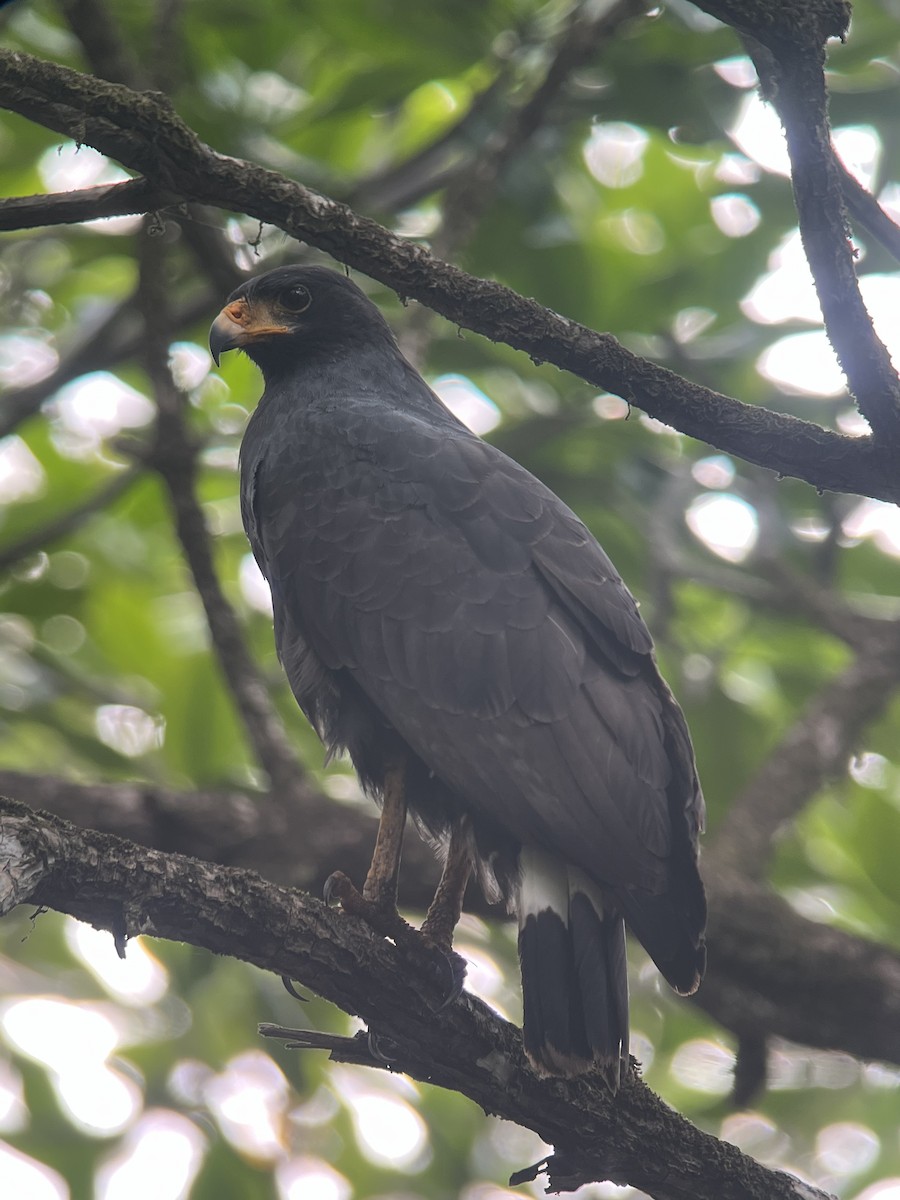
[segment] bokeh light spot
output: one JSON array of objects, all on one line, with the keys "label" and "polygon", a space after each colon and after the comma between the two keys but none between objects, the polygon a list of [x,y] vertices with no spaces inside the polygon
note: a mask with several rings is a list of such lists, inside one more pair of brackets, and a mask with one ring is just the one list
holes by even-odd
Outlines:
[{"label": "bokeh light spot", "polygon": [[636,126],[623,122],[595,123],[583,150],[585,162],[591,174],[607,188],[624,188],[637,182],[643,173],[643,157],[649,141],[648,133]]},{"label": "bokeh light spot", "polygon": [[693,501],[686,512],[685,519],[692,533],[716,555],[730,562],[736,563],[744,561],[755,547],[758,536],[758,518],[754,507],[737,496],[727,493],[702,496]]}]

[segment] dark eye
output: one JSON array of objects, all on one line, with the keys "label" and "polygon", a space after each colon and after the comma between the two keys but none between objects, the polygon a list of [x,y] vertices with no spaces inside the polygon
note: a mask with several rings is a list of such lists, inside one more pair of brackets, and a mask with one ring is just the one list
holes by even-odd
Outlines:
[{"label": "dark eye", "polygon": [[308,289],[302,285],[297,285],[282,293],[280,300],[281,306],[290,313],[301,313],[310,306],[312,298]]}]

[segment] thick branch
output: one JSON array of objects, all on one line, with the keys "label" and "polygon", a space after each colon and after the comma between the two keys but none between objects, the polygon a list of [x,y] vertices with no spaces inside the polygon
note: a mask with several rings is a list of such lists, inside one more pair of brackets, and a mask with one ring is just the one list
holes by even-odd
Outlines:
[{"label": "thick branch", "polygon": [[[236,791],[178,791],[143,782],[81,784],[55,777],[0,770],[0,794],[10,795],[36,809],[45,809],[75,824],[133,840],[148,848],[181,853],[225,865],[249,868],[275,882],[321,895],[328,876],[338,867],[360,883],[369,869],[377,824],[377,810],[367,801],[344,803],[329,798],[305,780],[298,782],[298,801],[285,809],[274,802],[272,795]],[[401,906],[423,913],[430,903],[438,877],[437,861],[428,846],[409,829],[404,849],[400,889]],[[480,890],[471,886],[466,907],[480,904]],[[491,911],[482,902],[480,912]]]},{"label": "thick branch", "polygon": [[735,874],[705,871],[710,909],[708,936],[711,966],[694,1002],[740,1037],[780,1037],[793,1042],[828,1049],[841,1049],[862,1059],[900,1063],[900,955],[892,949],[798,915],[780,896]]},{"label": "thick branch", "polygon": [[[801,917],[768,889],[717,867],[714,855],[703,863],[711,897],[710,967],[696,1000],[717,1021],[740,1036],[762,1038],[778,1036],[826,1050],[846,1051],[870,1059],[900,1063],[900,956],[895,951]],[[226,864],[253,868],[279,883],[298,886],[320,896],[326,877],[338,866],[360,881],[369,866],[376,826],[373,808],[342,805],[308,788],[302,803],[282,815],[267,796],[237,793],[180,793],[145,784],[81,785],[54,778],[0,771],[0,791],[102,832],[123,835],[157,849],[182,852]],[[424,913],[433,893],[438,873],[431,851],[408,830],[401,876],[401,903],[407,910]],[[488,908],[478,888],[469,887],[465,908],[497,921],[505,918],[501,910]]]},{"label": "thick branch", "polygon": [[374,936],[367,928],[305,896],[268,884],[255,875],[149,851],[101,834],[89,833],[5,800],[0,808],[0,913],[24,902],[56,908],[114,932],[119,939],[141,932],[171,938],[235,957],[295,979],[366,1022],[384,1046],[390,1042],[393,1065],[416,1078],[461,1092],[489,1111],[532,1129],[557,1149],[548,1164],[551,1185],[562,1190],[595,1179],[635,1185],[660,1200],[797,1200],[797,1196],[824,1196],[786,1174],[766,1169],[731,1146],[693,1128],[630,1074],[615,1101],[598,1085],[538,1079],[525,1064],[518,1031],[468,994],[440,1012],[441,976],[426,953],[414,955]]},{"label": "thick branch", "polygon": [[818,487],[896,500],[900,493],[893,454],[870,439],[849,438],[786,415],[755,408],[692,383],[627,351],[611,336],[596,333],[490,281],[478,279],[432,257],[426,249],[273,172],[211,152],[158,96],[133,92],[20,53],[0,52],[0,103],[55,130],[92,145],[183,197],[242,212],[277,226],[435,309],[449,319],[577,374],[597,386],[616,393],[683,432],[764,467],[801,478]]},{"label": "thick branch", "polygon": [[115,14],[108,6],[105,0],[60,0],[60,7],[70,27],[80,42],[93,72],[101,77],[135,87],[145,87],[149,85],[147,77],[129,45],[122,36]]}]

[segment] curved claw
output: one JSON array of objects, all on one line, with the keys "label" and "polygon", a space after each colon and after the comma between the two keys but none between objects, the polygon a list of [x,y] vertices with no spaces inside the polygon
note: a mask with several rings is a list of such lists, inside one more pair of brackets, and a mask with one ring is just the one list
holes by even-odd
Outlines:
[{"label": "curved claw", "polygon": [[308,1002],[309,998],[305,996],[296,990],[293,980],[289,976],[281,975],[281,981],[287,993],[297,1000],[303,1002]]},{"label": "curved claw", "polygon": [[326,880],[323,890],[323,901],[330,907],[335,907],[339,905],[351,889],[355,890],[349,878],[341,871],[334,871]]},{"label": "curved claw", "polygon": [[392,1040],[379,1035],[370,1029],[367,1036],[367,1042],[369,1051],[373,1058],[387,1065],[394,1063],[398,1060],[386,1052],[383,1047],[387,1043],[395,1045]]},{"label": "curved claw", "polygon": [[466,960],[454,951],[440,951],[440,968],[448,983],[447,991],[441,1003],[431,1011],[438,1013],[442,1012],[456,1001],[462,993],[466,976],[467,966]]}]

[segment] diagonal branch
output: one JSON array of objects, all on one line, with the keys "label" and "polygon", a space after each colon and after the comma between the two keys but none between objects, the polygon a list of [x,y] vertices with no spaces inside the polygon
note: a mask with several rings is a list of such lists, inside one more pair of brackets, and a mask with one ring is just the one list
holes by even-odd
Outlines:
[{"label": "diagonal branch", "polygon": [[850,172],[843,163],[839,163],[842,175],[843,197],[849,213],[854,220],[878,242],[896,261],[900,262],[900,227],[885,210],[878,201]]},{"label": "diagonal branch", "polygon": [[[141,348],[142,331],[135,296],[130,296],[114,308],[97,326],[66,352],[53,372],[32,384],[8,390],[0,400],[0,437],[5,437],[38,412],[42,404],[67,383],[85,373],[112,368],[119,362],[136,354]],[[177,318],[179,328],[183,328],[208,313],[213,302],[211,292],[205,292],[192,298],[179,307]]]},{"label": "diagonal branch", "polygon": [[896,625],[873,637],[848,668],[822,689],[742,793],[733,800],[707,857],[720,869],[735,871],[750,879],[759,879],[768,865],[777,831],[800,811],[826,782],[841,776],[864,728],[882,714],[900,686],[900,628]]},{"label": "diagonal branch", "polygon": [[[713,853],[703,861],[710,894],[709,970],[695,1001],[718,1022],[741,1038],[767,1039],[777,1035],[807,1046],[856,1054],[863,1058],[900,1064],[900,955],[894,950],[800,916],[770,890],[719,866]],[[86,827],[137,840],[141,845],[259,871],[268,879],[321,895],[326,877],[338,866],[360,880],[368,869],[377,823],[372,806],[347,808],[318,792],[305,780],[302,805],[291,806],[285,816],[263,797],[235,792],[176,792],[145,783],[85,784],[0,770],[0,791]],[[437,872],[433,854],[418,837],[406,837],[400,897],[406,911],[424,913],[433,895]],[[479,889],[469,888],[465,908],[494,921],[505,916],[485,903]]]},{"label": "diagonal branch", "polygon": [[224,593],[214,564],[211,538],[197,494],[198,444],[184,417],[185,397],[177,391],[168,368],[171,314],[167,299],[162,257],[146,230],[141,239],[139,297],[145,324],[144,352],[158,410],[155,442],[146,460],[157,471],[167,488],[174,515],[175,528],[205,612],[212,639],[224,675],[255,752],[271,782],[273,793],[281,808],[298,798],[297,785],[304,772],[290,745],[283,724],[269,696],[266,684],[246,645],[239,619]]},{"label": "diagonal branch", "polygon": [[769,38],[766,46],[747,35],[743,40],[759,74],[764,94],[776,110],[784,128],[791,165],[791,178],[802,243],[813,277],[827,333],[859,407],[879,439],[897,445],[900,441],[900,383],[886,347],[876,334],[861,295],[844,205],[847,175],[834,150],[828,116],[828,97],[824,70],[826,41],[814,22],[806,22],[794,29],[790,38]]},{"label": "diagonal branch", "polygon": [[59,516],[13,542],[0,547],[0,572],[7,570],[18,561],[43,549],[54,542],[74,532],[93,516],[111,505],[131,488],[142,473],[140,467],[135,466],[118,474],[94,493]]},{"label": "diagonal branch", "polygon": [[659,1200],[797,1200],[798,1195],[822,1200],[826,1195],[786,1174],[763,1167],[736,1148],[696,1129],[662,1102],[638,1079],[629,1074],[615,1102],[601,1085],[537,1078],[525,1063],[519,1032],[468,993],[438,1012],[443,988],[430,955],[378,939],[363,925],[303,895],[267,883],[255,875],[147,850],[108,836],[85,831],[6,800],[0,803],[0,914],[21,903],[47,905],[113,931],[121,943],[137,932],[176,939],[291,977],[368,1023],[383,1045],[390,1041],[393,1066],[416,1078],[461,1092],[488,1110],[533,1130],[556,1149],[545,1165],[553,1190],[569,1190],[593,1179],[635,1185]]},{"label": "diagonal branch", "polygon": [[324,250],[406,295],[420,300],[454,322],[525,351],[536,360],[550,362],[624,398],[677,429],[746,460],[821,487],[893,500],[900,498],[894,455],[871,439],[846,437],[795,418],[750,406],[690,382],[626,350],[610,335],[598,334],[492,282],[470,276],[366,218],[274,172],[217,154],[204,145],[161,98],[90,78],[22,53],[0,52],[0,104],[115,157],[181,197],[244,212]]},{"label": "diagonal branch", "polygon": [[430,239],[436,255],[451,258],[457,246],[466,244],[490,201],[500,177],[510,161],[537,133],[546,118],[547,112],[574,71],[592,59],[602,45],[612,39],[624,23],[647,10],[643,0],[617,0],[611,4],[597,6],[592,3],[582,3],[574,7],[568,19],[566,29],[545,67],[542,78],[527,99],[511,111],[502,125],[487,140],[472,163],[450,183],[444,202],[441,226]]}]

